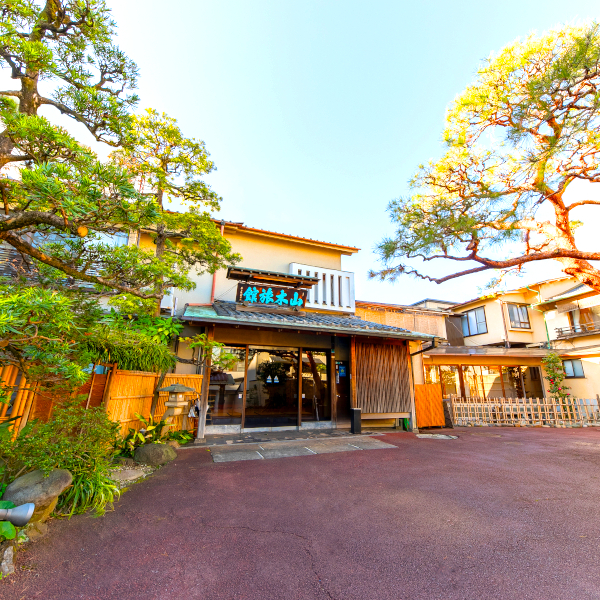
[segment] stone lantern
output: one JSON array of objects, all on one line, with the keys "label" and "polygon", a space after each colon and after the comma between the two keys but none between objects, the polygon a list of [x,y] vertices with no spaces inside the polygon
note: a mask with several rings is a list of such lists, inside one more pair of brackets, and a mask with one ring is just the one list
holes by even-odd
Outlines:
[{"label": "stone lantern", "polygon": [[185,394],[191,392],[195,392],[195,389],[177,383],[157,390],[160,392],[169,392],[169,397],[165,404],[166,410],[163,416],[163,420],[168,424],[171,425],[174,418],[181,415],[184,410],[188,410],[188,400],[185,399]]}]

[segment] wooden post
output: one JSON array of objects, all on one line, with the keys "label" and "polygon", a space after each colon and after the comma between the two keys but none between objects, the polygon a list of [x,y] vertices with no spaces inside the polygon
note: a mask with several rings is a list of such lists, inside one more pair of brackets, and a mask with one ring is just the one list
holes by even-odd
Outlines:
[{"label": "wooden post", "polygon": [[92,395],[93,387],[96,374],[96,366],[97,366],[94,362],[92,370],[92,375],[90,384],[90,388],[86,402],[85,409],[88,409],[89,407],[90,400]]},{"label": "wooden post", "polygon": [[330,374],[330,379],[329,383],[330,389],[331,419],[333,423],[337,429],[337,398],[336,375],[336,369],[335,350],[333,347],[329,355],[330,359],[330,366],[329,370]]},{"label": "wooden post", "polygon": [[107,380],[102,400],[102,404],[105,406],[105,410],[108,410],[108,403],[110,399],[110,393],[113,382],[116,375],[117,363],[114,363],[107,377]]},{"label": "wooden post", "polygon": [[350,386],[351,408],[357,408],[356,383],[356,340],[355,336],[351,336],[350,359]]},{"label": "wooden post", "polygon": [[245,348],[244,376],[242,406],[242,413],[241,418],[240,431],[244,430],[245,424],[245,418],[246,404],[248,381],[248,373],[249,351],[249,345],[246,345]]},{"label": "wooden post", "polygon": [[298,405],[297,426],[300,428],[302,424],[302,380],[303,362],[302,358],[303,350],[301,346],[298,350],[298,383],[297,385]]},{"label": "wooden post", "polygon": [[[203,377],[202,388],[200,403],[200,412],[196,437],[196,441],[203,442],[205,437],[206,419],[208,408],[208,399],[211,374],[212,354],[205,359],[205,365]],[[207,327],[207,340],[213,340],[215,327],[214,324]]]},{"label": "wooden post", "polygon": [[411,407],[411,420],[412,430],[418,432],[418,424],[416,420],[415,394],[414,387],[414,380],[412,360],[413,358],[410,352],[410,343],[406,340],[405,345],[407,359],[407,363],[409,374],[409,384]]}]

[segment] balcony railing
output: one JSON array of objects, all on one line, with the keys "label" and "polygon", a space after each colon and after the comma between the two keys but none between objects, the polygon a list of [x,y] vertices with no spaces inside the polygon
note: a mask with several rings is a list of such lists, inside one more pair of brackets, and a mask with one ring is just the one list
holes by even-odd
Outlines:
[{"label": "balcony railing", "polygon": [[562,338],[573,337],[579,335],[600,332],[600,324],[592,323],[588,324],[581,324],[576,326],[564,327],[555,329],[557,338],[561,339]]},{"label": "balcony railing", "polygon": [[317,267],[298,263],[290,263],[290,274],[315,277],[319,278],[319,283],[313,286],[308,292],[306,307],[322,310],[350,313],[354,313],[355,307],[354,273]]}]

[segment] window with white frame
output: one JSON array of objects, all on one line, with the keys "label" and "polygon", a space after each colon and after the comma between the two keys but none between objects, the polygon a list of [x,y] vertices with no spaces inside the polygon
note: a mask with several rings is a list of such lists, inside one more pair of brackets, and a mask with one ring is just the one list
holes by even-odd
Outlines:
[{"label": "window with white frame", "polygon": [[480,307],[463,313],[461,317],[463,334],[466,337],[480,334],[487,333],[487,327],[484,307]]},{"label": "window with white frame", "polygon": [[527,305],[512,304],[507,304],[511,328],[529,329],[531,328],[528,314]]},{"label": "window with white frame", "polygon": [[567,378],[585,378],[582,362],[580,359],[571,359],[569,360],[563,360],[563,367]]}]

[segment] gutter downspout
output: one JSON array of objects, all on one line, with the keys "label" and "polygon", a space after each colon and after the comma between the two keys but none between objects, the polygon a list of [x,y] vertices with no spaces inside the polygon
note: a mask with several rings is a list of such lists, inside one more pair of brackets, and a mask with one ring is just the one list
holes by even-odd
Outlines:
[{"label": "gutter downspout", "polygon": [[[212,288],[211,290],[210,305],[214,304],[216,285],[216,274],[217,274],[216,270],[214,274],[213,272]],[[221,220],[220,229],[220,233],[222,237],[224,233],[225,220]]]}]

